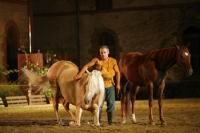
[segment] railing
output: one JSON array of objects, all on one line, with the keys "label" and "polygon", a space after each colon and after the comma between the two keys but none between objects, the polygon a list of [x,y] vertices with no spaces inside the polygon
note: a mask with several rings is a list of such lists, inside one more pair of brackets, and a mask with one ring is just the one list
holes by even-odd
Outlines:
[{"label": "railing", "polygon": [[31,95],[30,100],[30,105],[38,105],[47,104],[47,100],[45,96],[46,95]]},{"label": "railing", "polygon": [[42,105],[47,104],[47,100],[45,96],[46,95],[32,95],[30,98],[30,103],[27,101],[29,101],[27,96],[11,96],[5,97],[5,99],[4,101],[1,97],[0,100],[0,107],[6,106],[4,107],[17,106],[32,105]]},{"label": "railing", "polygon": [[2,98],[0,98],[0,107],[3,107],[4,105]]},{"label": "railing", "polygon": [[28,104],[26,96],[8,96],[10,97],[6,97],[6,101],[8,106],[10,106],[15,105],[13,106],[20,105],[28,105]]}]

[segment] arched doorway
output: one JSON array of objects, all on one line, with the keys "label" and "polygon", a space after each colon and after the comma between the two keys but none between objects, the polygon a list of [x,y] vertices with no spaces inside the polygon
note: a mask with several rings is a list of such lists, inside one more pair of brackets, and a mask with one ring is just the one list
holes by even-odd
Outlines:
[{"label": "arched doorway", "polygon": [[[102,45],[106,45],[108,46],[110,51],[110,55],[109,56],[113,57],[118,60],[119,60],[121,50],[120,52],[120,50],[119,46],[118,35],[114,31],[110,29],[107,29],[103,28],[105,29],[100,29],[95,31],[92,36],[92,46],[90,50],[90,52],[92,55],[92,57],[97,57],[99,54],[99,49]],[[117,93],[115,93],[116,97],[117,99]]]},{"label": "arched doorway", "polygon": [[[12,70],[17,69],[17,56],[19,44],[19,30],[15,22],[13,21],[9,21],[6,25],[6,36],[5,41],[7,48],[6,47],[7,51],[6,49],[7,57],[7,70]],[[8,75],[8,79],[9,81],[13,81],[17,80],[18,76],[18,73],[14,72]]]},{"label": "arched doorway", "polygon": [[188,27],[188,28],[184,30],[183,35],[183,40],[185,43],[189,43],[190,44],[189,49],[190,47],[191,57],[192,65],[194,72],[194,74],[200,74],[200,52],[199,54],[200,46],[200,28],[193,26],[192,26]]},{"label": "arched doorway", "polygon": [[117,34],[113,31],[109,29],[103,29],[101,30],[95,31],[92,36],[92,46],[90,50],[90,52],[92,55],[93,56],[98,56],[99,51],[98,51],[100,46],[105,45],[107,45],[109,47],[110,51],[110,56],[118,59],[119,58],[119,54],[120,50],[119,52],[118,38]]}]

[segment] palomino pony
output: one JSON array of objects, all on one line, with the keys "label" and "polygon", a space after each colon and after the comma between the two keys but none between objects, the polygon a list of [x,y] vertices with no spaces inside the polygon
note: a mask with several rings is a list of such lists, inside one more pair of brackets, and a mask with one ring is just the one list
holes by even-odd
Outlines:
[{"label": "palomino pony", "polygon": [[[55,113],[59,124],[62,124],[62,121],[59,116],[58,111],[59,100],[62,99],[63,105],[66,111],[70,114],[72,118],[75,122],[74,124],[80,126],[80,122],[82,113],[82,109],[90,111],[94,114],[94,123],[97,127],[98,126],[100,125],[99,120],[99,110],[101,105],[102,105],[104,97],[104,91],[105,91],[103,79],[100,72],[95,70],[90,73],[85,74],[78,80],[74,80],[74,76],[77,75],[78,71],[79,71],[77,66],[73,63],[69,61],[59,61],[55,63],[49,68],[49,69],[46,76],[44,76],[48,78],[41,77],[36,75],[34,76],[33,77],[33,73],[26,69],[23,70],[24,72],[27,76],[31,83],[39,85],[39,84],[43,85],[45,82],[49,82],[51,87],[52,87],[54,94],[54,100],[53,104]],[[75,105],[76,109],[76,113],[71,112],[69,108],[69,104]],[[34,77],[35,77],[34,80],[30,80]],[[43,80],[42,79],[48,79],[46,80],[41,81]],[[40,81],[39,83],[36,81]],[[28,76],[31,75],[32,77]]]},{"label": "palomino pony", "polygon": [[122,90],[121,105],[122,116],[123,122],[121,123],[126,123],[126,120],[128,108],[130,102],[131,100],[132,106],[132,120],[135,124],[136,122],[134,106],[134,105],[136,98],[137,93],[140,87],[145,86],[146,86],[148,91],[149,97],[149,109],[150,111],[149,116],[150,124],[154,125],[153,116],[152,104],[153,98],[153,89],[156,85],[157,86],[159,90],[159,101],[158,99],[159,107],[159,112],[161,124],[165,125],[166,124],[163,117],[162,102],[163,93],[165,86],[165,82],[167,70],[175,64],[176,64],[181,67],[186,71],[188,75],[192,75],[193,72],[190,60],[191,56],[187,47],[182,45],[181,46],[177,45],[176,47],[160,49],[161,50],[155,50],[142,54],[144,53],[136,52],[131,52],[124,55],[120,60],[119,64],[122,77],[121,82],[122,80],[122,86],[124,86],[126,82],[130,86],[127,90],[125,86],[123,92]]}]

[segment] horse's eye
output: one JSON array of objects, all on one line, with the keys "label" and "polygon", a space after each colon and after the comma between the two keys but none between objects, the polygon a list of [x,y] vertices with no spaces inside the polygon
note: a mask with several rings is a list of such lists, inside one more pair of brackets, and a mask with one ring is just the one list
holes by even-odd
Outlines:
[{"label": "horse's eye", "polygon": [[180,58],[183,59],[183,55],[180,55]]}]

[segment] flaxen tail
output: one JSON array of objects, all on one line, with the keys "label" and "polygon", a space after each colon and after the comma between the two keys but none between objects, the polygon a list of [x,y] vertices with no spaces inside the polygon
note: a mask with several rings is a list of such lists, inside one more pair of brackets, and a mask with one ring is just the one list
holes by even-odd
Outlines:
[{"label": "flaxen tail", "polygon": [[49,85],[49,81],[46,75],[42,76],[38,75],[37,73],[27,69],[28,68],[22,68],[22,71],[27,78],[28,82],[28,85],[32,88],[32,92],[34,92],[36,94],[40,93],[43,89],[48,87]]}]

